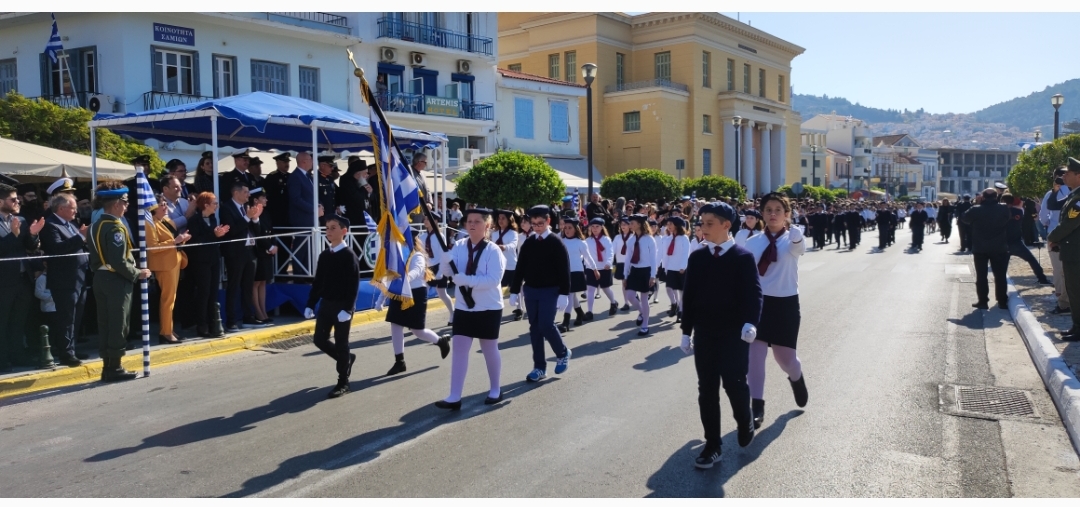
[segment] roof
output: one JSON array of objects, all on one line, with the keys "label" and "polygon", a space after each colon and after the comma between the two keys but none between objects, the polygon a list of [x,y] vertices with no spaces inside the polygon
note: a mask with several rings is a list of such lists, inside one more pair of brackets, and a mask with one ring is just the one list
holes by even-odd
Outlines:
[{"label": "roof", "polygon": [[837,151],[830,148],[826,148],[827,153],[834,156],[838,156],[845,157],[850,156],[849,154]]},{"label": "roof", "polygon": [[[90,156],[0,137],[0,173],[15,177],[23,183],[34,181],[51,181],[61,177],[88,179],[92,178],[92,164]],[[134,175],[134,166],[99,158],[96,163],[98,179],[110,178],[121,179]]]},{"label": "roof", "polygon": [[584,84],[573,83],[569,82],[516,71],[505,69],[496,69],[504,77],[544,83],[549,84],[561,85],[580,88],[586,88]]},{"label": "roof", "polygon": [[907,134],[894,134],[896,135],[877,136],[872,139],[872,146],[878,146],[879,144],[883,144],[887,146],[892,146],[899,141],[905,137],[907,137]]},{"label": "roof", "polygon": [[915,158],[904,155],[897,155],[898,161],[904,163],[911,165],[921,165],[921,162]]}]

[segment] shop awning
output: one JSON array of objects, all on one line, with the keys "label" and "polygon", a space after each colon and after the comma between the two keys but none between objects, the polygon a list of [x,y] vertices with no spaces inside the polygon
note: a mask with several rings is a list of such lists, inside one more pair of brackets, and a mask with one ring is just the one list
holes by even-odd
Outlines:
[{"label": "shop awning", "polygon": [[[86,155],[4,138],[0,138],[0,173],[12,176],[24,183],[39,181],[52,181],[64,177],[76,179],[88,179],[92,178],[91,157]],[[98,178],[119,179],[127,178],[134,173],[134,168],[130,165],[98,158],[97,163]]]}]

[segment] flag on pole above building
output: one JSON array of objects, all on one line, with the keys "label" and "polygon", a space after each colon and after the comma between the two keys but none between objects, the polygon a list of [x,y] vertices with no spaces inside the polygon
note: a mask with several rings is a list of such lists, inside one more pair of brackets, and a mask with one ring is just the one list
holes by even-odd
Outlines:
[{"label": "flag on pole above building", "polygon": [[52,26],[50,38],[45,48],[45,52],[51,59],[54,64],[58,63],[58,53],[63,51],[62,41],[58,31],[57,23],[54,14],[52,14]]}]

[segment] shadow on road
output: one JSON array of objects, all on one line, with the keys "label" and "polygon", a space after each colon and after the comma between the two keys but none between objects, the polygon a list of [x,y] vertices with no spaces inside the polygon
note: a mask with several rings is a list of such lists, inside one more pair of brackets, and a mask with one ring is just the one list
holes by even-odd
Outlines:
[{"label": "shadow on road", "polygon": [[1006,312],[1008,311],[999,309],[995,306],[991,306],[989,310],[982,310],[973,308],[968,314],[959,319],[951,318],[947,320],[959,326],[974,330],[989,329],[997,328],[1002,326],[1002,320],[984,319],[983,312]]},{"label": "shadow on road", "polygon": [[383,452],[402,443],[419,437],[443,424],[480,416],[505,407],[516,397],[561,380],[557,377],[538,383],[528,383],[521,381],[503,387],[504,401],[498,405],[488,406],[483,404],[486,392],[462,398],[463,410],[456,412],[447,412],[427,404],[400,417],[401,425],[378,429],[354,436],[330,447],[287,459],[278,465],[277,469],[266,474],[248,479],[239,490],[222,496],[231,498],[251,496],[267,490],[312,470],[331,471],[370,461],[376,458]]},{"label": "shadow on road", "polygon": [[643,362],[633,366],[634,369],[647,372],[660,369],[677,364],[679,361],[688,356],[678,347],[667,346],[647,356]]},{"label": "shadow on road", "polygon": [[758,431],[752,443],[746,448],[738,448],[736,431],[731,431],[722,438],[724,452],[718,465],[706,470],[699,470],[694,467],[694,461],[703,443],[699,440],[691,441],[681,447],[647,480],[646,487],[653,491],[646,498],[668,498],[672,497],[695,498],[717,498],[727,496],[723,485],[742,469],[757,459],[766,447],[782,433],[791,420],[803,414],[803,410],[792,410],[780,416],[772,423]]}]

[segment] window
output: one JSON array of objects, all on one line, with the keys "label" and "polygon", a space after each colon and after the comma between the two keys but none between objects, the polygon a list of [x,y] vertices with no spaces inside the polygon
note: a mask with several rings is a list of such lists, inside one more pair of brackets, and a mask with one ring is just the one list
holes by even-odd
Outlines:
[{"label": "window", "polygon": [[702,115],[703,123],[702,132],[708,134],[712,134],[711,123],[711,115]]},{"label": "window", "polygon": [[515,137],[523,139],[533,139],[533,100],[529,98],[515,97],[514,101],[515,109]]},{"label": "window", "polygon": [[470,75],[453,73],[451,76],[453,83],[447,87],[454,91],[446,94],[447,97],[458,98],[464,101],[472,101],[474,97],[473,84],[475,80],[474,76]]},{"label": "window", "polygon": [[96,51],[91,50],[87,50],[81,52],[82,74],[82,81],[85,91],[91,94],[97,93],[97,78]]},{"label": "window", "polygon": [[[55,63],[44,53],[40,53],[41,91],[41,96],[64,96],[73,97],[75,93],[80,93],[80,100],[86,99],[90,94],[97,93],[99,69],[95,45],[81,48],[71,48],[58,55],[58,59]],[[14,83],[16,68],[13,60],[8,71],[9,79]]]},{"label": "window", "polygon": [[252,60],[251,65],[252,92],[260,91],[284,95],[289,95],[288,84],[288,74],[286,65],[271,62]]},{"label": "window", "polygon": [[54,96],[71,95],[76,91],[72,75],[69,71],[71,62],[70,53],[57,55],[57,62],[55,63],[47,56],[43,56],[45,64],[45,70],[48,75],[48,80],[42,86],[42,95]]},{"label": "window", "polygon": [[215,99],[237,95],[237,76],[235,71],[236,65],[236,58],[230,56],[214,55],[213,61],[214,86],[213,91]]},{"label": "window", "polygon": [[702,174],[703,176],[711,174],[711,149],[703,149],[703,153]]},{"label": "window", "polygon": [[0,98],[2,98],[12,91],[18,91],[17,80],[17,72],[16,59],[9,59],[7,60],[0,60]]},{"label": "window", "polygon": [[808,165],[806,160],[805,159],[801,159],[801,167],[805,168]]},{"label": "window", "polygon": [[706,88],[711,88],[711,54],[708,52],[703,52],[702,57],[702,69],[703,75],[702,82],[702,86]]},{"label": "window", "polygon": [[576,68],[576,51],[570,51],[565,53],[565,81],[572,83],[576,82],[577,69]]},{"label": "window", "polygon": [[315,68],[299,66],[299,97],[319,103],[320,98],[319,87],[319,70]]},{"label": "window", "polygon": [[570,141],[569,110],[567,101],[555,100],[549,101],[549,114],[550,118],[549,127],[549,137],[550,141],[567,143]]},{"label": "window", "polygon": [[735,63],[733,59],[727,59],[727,91],[735,91]]},{"label": "window", "polygon": [[759,71],[759,82],[758,80],[759,88],[759,97],[766,97],[766,71],[762,67]]},{"label": "window", "polygon": [[549,70],[549,78],[554,79],[560,79],[561,75],[560,70],[560,54],[552,54],[548,56]]},{"label": "window", "polygon": [[748,64],[743,64],[743,92],[749,94],[751,89],[751,66]]},{"label": "window", "polygon": [[669,81],[671,78],[671,67],[670,52],[663,52],[654,54],[654,78],[658,80],[665,80]]},{"label": "window", "polygon": [[393,94],[398,94],[404,91],[403,86],[403,77],[404,66],[385,63],[379,63],[376,88],[376,93],[380,95]]},{"label": "window", "polygon": [[822,161],[814,159],[816,160],[813,160],[813,166],[816,170],[816,168],[820,168],[821,164],[821,162]]},{"label": "window", "polygon": [[624,71],[625,73],[624,63],[625,55],[621,53],[616,53],[616,85],[621,86],[624,82]]},{"label": "window", "polygon": [[189,95],[196,95],[195,79],[196,61],[196,54],[155,48],[154,52],[153,83],[153,90],[156,91]]},{"label": "window", "polygon": [[522,66],[519,62],[518,64],[511,64],[507,66],[507,69],[511,71],[518,72],[522,72]]},{"label": "window", "polygon": [[782,75],[778,75],[778,102],[785,102],[785,77]]},{"label": "window", "polygon": [[412,68],[413,78],[410,82],[411,84],[411,93],[418,95],[433,96],[438,96],[438,71],[432,70],[428,68]]},{"label": "window", "polygon": [[640,112],[636,111],[632,112],[626,112],[623,116],[623,132],[636,132],[640,131]]}]

